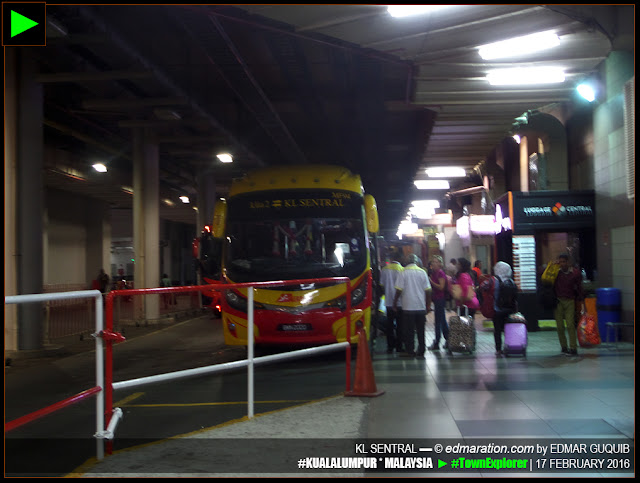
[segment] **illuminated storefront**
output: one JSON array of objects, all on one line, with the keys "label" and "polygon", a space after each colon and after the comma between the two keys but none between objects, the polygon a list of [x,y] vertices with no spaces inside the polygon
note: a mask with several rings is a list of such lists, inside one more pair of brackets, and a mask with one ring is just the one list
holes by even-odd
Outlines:
[{"label": "illuminated storefront", "polygon": [[552,318],[552,314],[544,311],[537,302],[537,289],[539,277],[549,261],[555,260],[560,253],[569,253],[572,263],[580,266],[588,279],[594,279],[597,269],[595,238],[595,196],[594,191],[557,191],[509,192],[496,200],[495,227],[495,256],[497,261],[505,261],[512,266],[515,280],[520,290],[519,303],[520,310],[527,318],[529,330],[538,330],[538,320]]}]

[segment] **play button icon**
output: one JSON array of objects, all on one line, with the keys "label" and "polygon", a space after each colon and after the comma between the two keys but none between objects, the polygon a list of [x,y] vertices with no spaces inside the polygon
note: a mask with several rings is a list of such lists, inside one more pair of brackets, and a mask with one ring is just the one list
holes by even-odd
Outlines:
[{"label": "play button icon", "polygon": [[14,37],[19,34],[38,25],[38,23],[26,17],[15,11],[11,10],[11,37]]},{"label": "play button icon", "polygon": [[42,46],[46,45],[46,3],[3,3],[3,46]]}]

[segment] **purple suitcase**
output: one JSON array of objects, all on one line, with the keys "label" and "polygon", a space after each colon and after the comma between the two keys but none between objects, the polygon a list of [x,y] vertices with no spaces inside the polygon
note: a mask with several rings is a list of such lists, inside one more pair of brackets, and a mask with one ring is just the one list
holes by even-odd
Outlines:
[{"label": "purple suitcase", "polygon": [[507,322],[504,327],[504,355],[521,355],[526,356],[526,351],[528,343],[528,335],[526,323],[516,322]]}]

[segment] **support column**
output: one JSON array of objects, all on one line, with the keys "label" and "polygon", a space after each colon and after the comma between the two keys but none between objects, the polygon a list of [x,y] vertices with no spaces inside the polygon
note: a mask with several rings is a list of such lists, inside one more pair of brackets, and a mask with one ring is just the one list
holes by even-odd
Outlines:
[{"label": "support column", "polygon": [[[134,288],[154,288],[160,286],[160,242],[159,219],[159,162],[158,147],[156,142],[146,130],[138,129],[133,132],[133,153],[134,157],[133,186],[134,193],[133,210],[134,263]],[[159,295],[148,295],[143,297],[139,296],[133,297],[140,300],[134,304],[134,319],[155,320],[159,318]]]},{"label": "support column", "polygon": [[[15,247],[17,283],[17,294],[43,293],[43,226],[44,190],[42,173],[43,169],[43,94],[42,85],[36,82],[37,69],[35,61],[29,55],[30,50],[9,48],[5,51],[13,51],[16,77],[16,117],[14,122],[12,135],[15,146],[16,186],[16,201],[11,206],[15,210]],[[18,304],[17,311],[17,349],[22,350],[33,350],[42,349],[44,344],[43,337],[44,316],[42,303]]]},{"label": "support column", "polygon": [[111,271],[111,225],[108,206],[104,203],[93,199],[88,210],[85,224],[87,228],[86,253],[86,274],[85,278],[90,281],[94,280],[102,267],[112,280],[114,274]]},{"label": "support column", "polygon": [[[5,295],[18,295],[17,276],[17,214],[16,210],[17,202],[17,134],[18,130],[17,113],[18,108],[17,97],[18,93],[17,82],[17,48],[6,47],[4,68],[5,76],[4,145],[4,279]],[[5,350],[18,350],[17,306],[13,304],[4,305],[4,332]]]}]

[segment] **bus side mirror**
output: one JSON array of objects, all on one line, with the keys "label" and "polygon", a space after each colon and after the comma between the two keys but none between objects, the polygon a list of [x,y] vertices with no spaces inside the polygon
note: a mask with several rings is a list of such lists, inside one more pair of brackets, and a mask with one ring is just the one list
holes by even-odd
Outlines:
[{"label": "bus side mirror", "polygon": [[222,200],[218,200],[215,205],[214,210],[214,214],[212,226],[212,231],[213,237],[217,239],[225,237],[226,220],[227,214],[227,205],[226,201]]},{"label": "bus side mirror", "polygon": [[377,233],[379,230],[379,221],[377,207],[375,199],[372,195],[367,194],[364,198],[365,215],[366,217],[367,229],[369,233]]}]

